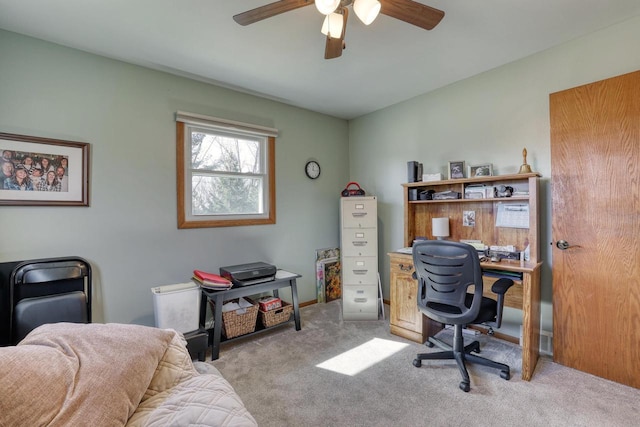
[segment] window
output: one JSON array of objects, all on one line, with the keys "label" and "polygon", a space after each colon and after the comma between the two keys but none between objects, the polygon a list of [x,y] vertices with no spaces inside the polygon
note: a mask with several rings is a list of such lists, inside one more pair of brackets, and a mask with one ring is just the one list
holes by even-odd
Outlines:
[{"label": "window", "polygon": [[194,228],[270,224],[275,224],[275,138],[278,130],[188,113],[177,112],[178,228]]}]

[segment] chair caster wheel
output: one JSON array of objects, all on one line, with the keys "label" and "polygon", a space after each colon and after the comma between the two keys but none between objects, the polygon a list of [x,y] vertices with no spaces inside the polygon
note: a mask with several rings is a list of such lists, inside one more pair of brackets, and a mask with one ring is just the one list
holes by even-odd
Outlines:
[{"label": "chair caster wheel", "polygon": [[414,359],[413,361],[413,365],[418,368],[420,368],[422,364],[421,360],[417,359]]},{"label": "chair caster wheel", "polygon": [[470,390],[470,384],[465,382],[460,382],[459,387],[462,391],[467,392],[471,391]]},{"label": "chair caster wheel", "polygon": [[500,377],[506,380],[509,380],[510,378],[510,372],[504,370],[500,372]]},{"label": "chair caster wheel", "polygon": [[426,341],[425,344],[427,347],[432,348],[434,347],[434,344],[432,342],[428,341]]}]

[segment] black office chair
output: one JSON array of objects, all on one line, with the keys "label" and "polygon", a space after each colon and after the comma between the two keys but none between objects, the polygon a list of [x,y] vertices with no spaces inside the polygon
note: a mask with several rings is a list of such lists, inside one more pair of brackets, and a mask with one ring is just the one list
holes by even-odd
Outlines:
[{"label": "black office chair", "polygon": [[14,345],[24,338],[30,331],[43,324],[60,322],[91,323],[91,290],[92,286],[91,267],[87,261],[78,257],[66,257],[31,260],[22,262],[13,269],[9,282],[10,291],[9,342]]},{"label": "black office chair", "polygon": [[[483,281],[479,258],[475,248],[468,244],[441,240],[431,240],[413,244],[413,256],[416,275],[419,280],[417,301],[418,307],[426,316],[438,322],[454,326],[453,347],[433,337],[429,337],[426,345],[430,347],[437,346],[445,350],[444,352],[418,354],[412,363],[417,367],[421,367],[423,360],[455,359],[463,379],[458,386],[465,392],[470,391],[470,381],[465,362],[476,363],[495,368],[500,369],[500,376],[506,380],[510,379],[510,369],[508,365],[492,361],[471,353],[480,353],[480,346],[478,340],[464,346],[462,327],[469,324],[489,324],[497,329],[501,326],[504,295],[513,284],[511,279],[499,279],[492,285],[492,291],[498,295],[498,301],[483,296]],[[469,286],[475,286],[474,293],[467,293]]]}]

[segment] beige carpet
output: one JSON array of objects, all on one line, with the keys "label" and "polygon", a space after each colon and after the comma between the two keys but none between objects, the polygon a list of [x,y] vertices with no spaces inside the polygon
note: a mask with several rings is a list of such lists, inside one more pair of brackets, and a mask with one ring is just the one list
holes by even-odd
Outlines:
[{"label": "beige carpet", "polygon": [[460,376],[454,361],[424,362],[420,369],[411,365],[416,352],[437,351],[390,334],[388,321],[341,321],[340,301],[326,304],[317,304],[301,309],[302,330],[297,332],[291,324],[260,335],[222,344],[220,358],[212,363],[230,382],[261,426],[543,426],[637,426],[640,419],[640,390],[615,383],[555,364],[548,358],[541,358],[531,382],[521,380],[520,348],[510,343],[481,336],[482,355],[509,364],[513,373],[510,381],[501,379],[497,370],[470,364],[471,392],[465,393],[458,388]]}]

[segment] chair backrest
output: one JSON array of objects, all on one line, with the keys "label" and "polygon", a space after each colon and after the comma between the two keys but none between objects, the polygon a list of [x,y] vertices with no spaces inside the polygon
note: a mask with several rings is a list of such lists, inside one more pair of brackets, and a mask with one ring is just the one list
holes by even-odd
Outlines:
[{"label": "chair backrest", "polygon": [[[429,317],[437,321],[448,324],[467,324],[473,322],[478,315],[481,306],[483,289],[482,272],[478,256],[474,247],[465,243],[440,240],[429,240],[415,243],[413,247],[413,257],[416,274],[419,280],[418,295],[418,306]],[[468,308],[466,304],[467,296],[467,291],[470,286],[475,286],[472,302]]]},{"label": "chair backrest", "polygon": [[11,306],[10,325],[9,331],[11,344],[16,344],[33,329],[45,323],[65,322],[90,323],[91,319],[92,281],[90,264],[84,259],[77,257],[65,257],[33,260],[25,261],[17,265],[12,272],[9,281]]}]

